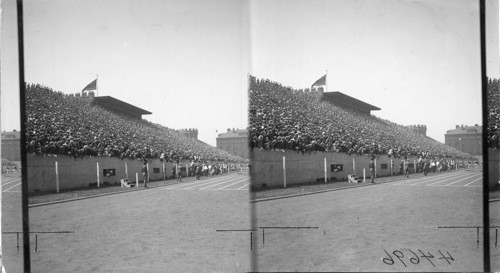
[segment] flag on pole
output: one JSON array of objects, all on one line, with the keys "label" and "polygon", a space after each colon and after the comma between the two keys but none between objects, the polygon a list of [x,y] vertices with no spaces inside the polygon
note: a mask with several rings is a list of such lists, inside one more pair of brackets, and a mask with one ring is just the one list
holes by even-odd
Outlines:
[{"label": "flag on pole", "polygon": [[311,88],[318,86],[322,86],[326,85],[326,74],[320,78],[315,82],[312,84]]},{"label": "flag on pole", "polygon": [[82,91],[82,92],[90,90],[97,90],[97,79],[95,79],[95,80],[88,84]]}]

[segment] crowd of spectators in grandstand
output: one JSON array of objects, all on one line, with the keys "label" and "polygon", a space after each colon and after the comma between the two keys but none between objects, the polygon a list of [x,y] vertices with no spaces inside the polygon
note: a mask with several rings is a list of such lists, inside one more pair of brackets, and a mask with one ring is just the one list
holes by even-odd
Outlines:
[{"label": "crowd of spectators in grandstand", "polygon": [[143,120],[135,119],[125,115],[108,111],[99,106],[91,104],[85,99],[67,95],[37,84],[28,84],[26,91],[26,129],[27,149],[29,153],[40,155],[68,155],[76,158],[93,156],[104,157],[115,157],[123,159],[161,159],[169,162],[184,161],[215,161],[242,162],[243,159],[193,139],[187,138],[174,130]]},{"label": "crowd of spectators in grandstand", "polygon": [[500,149],[500,79],[489,79],[488,82],[487,100],[488,122],[487,133],[488,131],[488,146],[493,148]]},{"label": "crowd of spectators in grandstand", "polygon": [[4,159],[2,159],[1,168],[1,173],[4,174],[10,172],[16,172],[19,170],[17,164],[14,163]]},{"label": "crowd of spectators in grandstand", "polygon": [[321,100],[319,92],[305,92],[284,86],[279,83],[250,76],[250,101],[249,105],[250,117],[250,144],[251,148],[283,150],[291,150],[304,153],[318,151],[332,152],[372,156],[385,155],[397,157],[417,156],[424,157],[444,157],[467,158],[469,155],[422,135],[415,134],[405,127],[386,121],[376,117],[360,113],[354,110],[343,108]]}]

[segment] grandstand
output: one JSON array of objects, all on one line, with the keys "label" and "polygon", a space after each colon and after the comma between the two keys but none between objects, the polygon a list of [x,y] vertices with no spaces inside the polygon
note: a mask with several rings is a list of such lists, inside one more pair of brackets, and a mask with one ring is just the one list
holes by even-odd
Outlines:
[{"label": "grandstand", "polygon": [[488,156],[489,164],[489,184],[491,189],[499,190],[500,180],[500,107],[500,79],[489,79],[487,87],[487,109],[488,113],[487,136],[487,144],[489,148]]},{"label": "grandstand", "polygon": [[488,147],[500,149],[500,79],[489,79],[488,84],[487,104],[488,118],[487,133],[488,131]]},{"label": "grandstand", "polygon": [[389,123],[374,116],[360,114],[359,111],[355,111],[319,100],[315,94],[296,90],[268,80],[257,79],[251,75],[250,80],[250,131],[251,147],[270,150],[279,149],[306,152],[320,151],[362,155],[391,155],[395,157],[414,156],[456,158],[467,159],[470,155],[413,132],[409,129],[399,125]]},{"label": "grandstand", "polygon": [[[165,163],[169,163],[168,170],[175,163],[185,164],[194,162],[205,163],[244,163],[246,160],[191,138],[186,137],[181,133],[169,128],[142,119],[140,115],[152,113],[111,97],[73,96],[54,91],[50,88],[35,84],[27,84],[26,93],[26,128],[28,159],[29,176],[36,182],[53,183],[54,177],[53,170],[44,168],[52,167],[56,164],[67,166],[65,173],[72,174],[83,172],[92,174],[91,178],[87,177],[79,183],[67,182],[74,187],[95,183],[96,169],[99,174],[99,162],[101,169],[115,169],[117,178],[126,178],[125,174],[137,172],[141,165],[140,160],[148,160],[153,169],[151,174],[156,173],[158,179],[165,176]],[[30,184],[30,193],[34,190],[53,189],[53,186]],[[79,179],[73,175],[70,180]],[[77,161],[78,164],[71,163],[70,160]]]}]

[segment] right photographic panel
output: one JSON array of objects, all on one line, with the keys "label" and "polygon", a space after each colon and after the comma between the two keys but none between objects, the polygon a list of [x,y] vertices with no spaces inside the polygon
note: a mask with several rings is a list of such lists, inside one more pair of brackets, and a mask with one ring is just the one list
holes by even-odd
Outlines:
[{"label": "right photographic panel", "polygon": [[[450,272],[483,271],[485,267],[483,212],[483,182],[487,170],[491,181],[490,212],[490,251],[493,271],[500,268],[495,225],[500,226],[499,206],[500,192],[497,188],[499,159],[498,146],[499,122],[498,1],[486,1],[488,102],[486,107],[482,102],[480,1],[409,1],[364,0],[352,1],[285,1],[270,1],[250,1],[251,71],[249,78],[249,139],[251,163],[252,243],[253,271],[343,271]],[[484,145],[489,145],[489,170],[483,168]],[[483,121],[483,106],[488,108],[489,122]],[[483,129],[488,126],[488,144],[484,143]]]}]

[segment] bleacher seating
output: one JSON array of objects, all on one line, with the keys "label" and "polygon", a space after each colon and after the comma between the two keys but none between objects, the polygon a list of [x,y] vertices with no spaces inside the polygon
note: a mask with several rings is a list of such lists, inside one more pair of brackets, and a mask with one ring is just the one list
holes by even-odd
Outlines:
[{"label": "bleacher seating", "polygon": [[500,149],[500,79],[489,79],[488,83],[487,100],[488,122],[487,128],[488,136],[488,146],[494,148]]},{"label": "bleacher seating", "polygon": [[56,92],[49,88],[36,84],[28,84],[26,91],[26,125],[27,147],[29,154],[44,155],[65,155],[77,158],[82,157],[112,157],[133,159],[156,159],[161,158],[171,162],[178,161],[212,161],[245,162],[243,159],[198,141],[184,137],[183,135],[169,128],[143,120],[132,119],[124,115],[108,111],[100,106],[89,104],[88,100],[80,97],[68,96],[60,92]]},{"label": "bleacher seating", "polygon": [[316,152],[331,152],[364,155],[387,155],[398,157],[414,156],[448,158],[471,158],[467,154],[422,135],[416,134],[403,126],[373,116],[369,116],[319,100],[317,92],[303,92],[271,81],[250,76],[250,101],[249,106],[250,118],[250,145],[252,149],[287,150],[305,153]]}]

